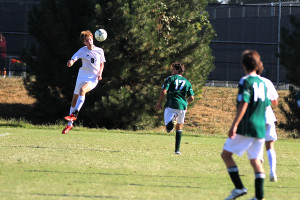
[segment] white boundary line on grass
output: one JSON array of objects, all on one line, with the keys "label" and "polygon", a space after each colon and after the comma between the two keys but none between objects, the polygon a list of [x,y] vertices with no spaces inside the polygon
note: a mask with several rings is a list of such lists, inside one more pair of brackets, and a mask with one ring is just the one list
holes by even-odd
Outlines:
[{"label": "white boundary line on grass", "polygon": [[12,134],[10,133],[2,133],[4,134],[0,134],[0,136],[4,136]]}]

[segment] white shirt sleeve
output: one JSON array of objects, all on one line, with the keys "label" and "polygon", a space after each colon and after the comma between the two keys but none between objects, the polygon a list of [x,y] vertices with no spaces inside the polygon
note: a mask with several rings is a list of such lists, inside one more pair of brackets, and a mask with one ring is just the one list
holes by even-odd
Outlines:
[{"label": "white shirt sleeve", "polygon": [[71,60],[72,60],[76,61],[82,57],[82,54],[83,52],[81,47],[72,57]]},{"label": "white shirt sleeve", "polygon": [[268,92],[267,90],[267,95],[270,100],[272,101],[278,99],[279,96],[274,85],[269,79],[263,78],[264,83],[265,82]]}]

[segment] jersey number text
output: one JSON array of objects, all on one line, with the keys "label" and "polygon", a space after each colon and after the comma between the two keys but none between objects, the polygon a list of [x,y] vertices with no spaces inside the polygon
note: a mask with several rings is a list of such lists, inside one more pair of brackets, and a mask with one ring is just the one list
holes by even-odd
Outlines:
[{"label": "jersey number text", "polygon": [[254,100],[255,102],[259,100],[257,99],[262,99],[260,100],[265,101],[265,88],[263,83],[261,82],[259,83],[259,87],[258,85],[255,81],[253,85],[254,93]]},{"label": "jersey number text", "polygon": [[185,80],[180,80],[176,79],[175,81],[176,87],[175,85],[175,90],[182,90],[182,89],[184,86],[186,82]]}]

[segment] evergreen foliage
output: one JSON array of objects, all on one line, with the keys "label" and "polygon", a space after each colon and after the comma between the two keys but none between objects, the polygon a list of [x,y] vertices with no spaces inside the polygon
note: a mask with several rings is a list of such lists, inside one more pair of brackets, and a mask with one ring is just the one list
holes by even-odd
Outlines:
[{"label": "evergreen foliage", "polygon": [[286,122],[285,123],[281,123],[280,122],[279,127],[291,132],[292,132],[291,136],[294,138],[300,138],[300,109],[297,104],[297,99],[295,98],[296,94],[296,91],[294,87],[290,85],[289,90],[290,92],[288,96],[284,97],[284,100],[287,104],[288,108],[285,108],[282,104],[278,104],[280,109],[283,113],[286,118]]},{"label": "evergreen foliage", "polygon": [[[103,79],[94,90],[88,93],[85,103],[79,117],[85,125],[113,128],[121,128],[140,129],[146,126],[153,126],[161,124],[162,114],[156,112],[155,107],[162,83],[170,74],[169,67],[172,62],[181,61],[187,66],[185,75],[192,84],[196,95],[199,95],[208,75],[213,68],[213,59],[209,45],[214,33],[205,10],[206,1],[184,0],[110,0],[106,1],[100,0],[96,1],[90,0],[42,0],[40,9],[35,9],[30,18],[30,33],[36,38],[40,45],[37,53],[33,53],[28,61],[31,67],[33,76],[28,76],[25,81],[26,87],[30,94],[37,99],[37,107],[41,116],[48,121],[53,121],[68,114],[70,102],[72,97],[78,70],[79,62],[71,68],[66,68],[66,62],[82,45],[79,39],[79,35],[82,30],[90,29],[93,33],[97,28],[104,28],[108,34],[107,40],[102,43],[95,41],[95,45],[104,49],[107,62],[104,66]],[[32,59],[33,54],[36,58]]]},{"label": "evergreen foliage", "polygon": [[289,96],[284,98],[284,100],[287,104],[289,108],[288,109],[280,105],[280,109],[284,114],[286,118],[286,122],[280,124],[281,127],[287,130],[291,131],[295,130],[299,136],[296,137],[300,137],[300,108],[297,108],[296,87],[300,87],[300,36],[299,38],[300,32],[300,19],[293,16],[291,16],[290,21],[294,30],[290,31],[286,28],[282,28],[282,41],[280,45],[281,48],[280,53],[280,57],[281,63],[287,70],[287,78],[293,86],[289,88],[290,93]]}]

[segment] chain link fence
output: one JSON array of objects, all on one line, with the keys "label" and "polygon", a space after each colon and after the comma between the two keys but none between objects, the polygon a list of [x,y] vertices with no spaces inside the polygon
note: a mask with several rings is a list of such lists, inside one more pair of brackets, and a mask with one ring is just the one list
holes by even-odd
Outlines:
[{"label": "chain link fence", "polygon": [[36,44],[35,40],[29,35],[28,24],[27,22],[30,10],[35,6],[40,6],[40,0],[0,0],[0,31],[5,39],[6,45],[0,49],[0,54],[2,61],[0,62],[0,66],[1,74],[0,79],[5,73],[7,77],[16,76],[24,76],[29,69],[24,63],[20,62],[19,58],[25,50],[29,50],[33,44]]},{"label": "chain link fence", "polygon": [[237,0],[228,0],[210,4],[207,8],[211,22],[216,32],[216,36],[211,45],[212,51],[215,57],[215,68],[209,77],[208,85],[218,85],[229,86],[236,85],[239,78],[245,74],[240,64],[240,56],[243,50],[248,49],[255,49],[261,54],[261,58],[264,64],[265,71],[262,75],[273,81],[280,89],[288,89],[288,81],[285,76],[286,72],[284,67],[280,65],[280,59],[278,56],[280,40],[280,28],[284,27],[288,29],[292,28],[288,18],[292,15],[300,16],[300,1],[289,1]]}]

